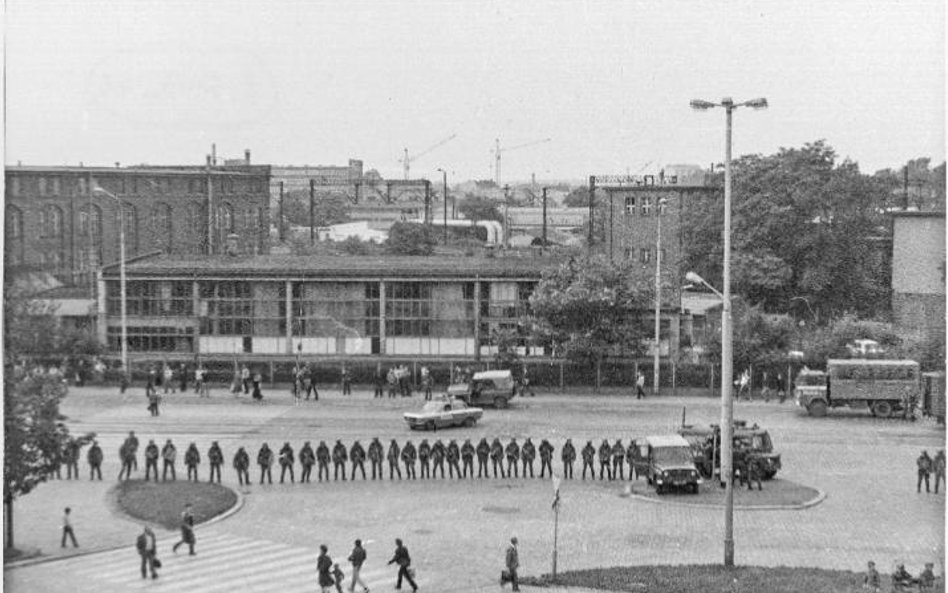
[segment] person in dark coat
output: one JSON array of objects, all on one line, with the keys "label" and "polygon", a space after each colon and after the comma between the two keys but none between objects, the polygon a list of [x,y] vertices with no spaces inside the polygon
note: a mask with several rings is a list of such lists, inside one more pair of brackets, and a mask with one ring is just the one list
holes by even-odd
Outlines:
[{"label": "person in dark coat", "polygon": [[[81,454],[81,449],[82,445],[78,439],[70,436],[64,448],[63,457],[67,467],[67,479],[72,479],[75,475],[75,479],[79,479],[79,474],[78,465]],[[936,483],[936,494],[937,492],[937,481]]]},{"label": "person in dark coat", "polygon": [[183,544],[187,544],[189,548],[189,555],[195,555],[194,546],[195,546],[194,519],[191,503],[187,503],[181,517],[181,540],[175,543],[173,547],[173,553],[177,553],[178,547]]},{"label": "person in dark coat", "polygon": [[567,439],[561,451],[561,458],[563,465],[563,473],[564,479],[573,479],[573,467],[576,457],[576,453],[575,448],[572,443],[571,439]]},{"label": "person in dark coat", "polygon": [[158,447],[154,440],[150,440],[148,445],[146,446],[144,454],[146,470],[145,479],[147,482],[153,469],[154,474],[154,478],[157,483],[158,479],[158,461],[160,456],[160,452]]},{"label": "person in dark coat", "polygon": [[355,479],[357,468],[361,471],[363,480],[366,480],[366,473],[364,467],[364,462],[366,454],[364,449],[359,441],[355,441],[351,447],[349,453],[351,464],[351,480]]},{"label": "person in dark coat", "polygon": [[207,453],[210,469],[209,481],[213,484],[216,473],[217,483],[221,483],[221,467],[224,461],[224,455],[217,441],[213,441]]},{"label": "person in dark coat", "polygon": [[452,439],[446,447],[446,460],[448,465],[449,477],[454,478],[455,474],[459,480],[461,477],[461,470],[459,466],[460,452],[459,448],[455,440]]},{"label": "person in dark coat", "polygon": [[429,444],[427,439],[423,439],[418,448],[418,457],[420,468],[420,476],[422,479],[431,478],[430,464],[431,450],[431,445]]},{"label": "person in dark coat", "polygon": [[320,546],[320,553],[317,559],[318,582],[322,593],[331,593],[335,581],[332,575],[333,560],[328,555],[328,547],[324,544]]},{"label": "person in dark coat", "polygon": [[488,462],[489,456],[490,458],[491,447],[486,438],[482,438],[475,449],[478,461],[478,478],[485,477],[489,477]]},{"label": "person in dark coat", "polygon": [[100,481],[102,480],[101,467],[103,456],[101,448],[95,440],[87,453],[87,461],[90,467],[90,480],[93,480],[97,474]]},{"label": "person in dark coat", "polygon": [[404,546],[401,539],[395,539],[396,547],[393,557],[388,563],[389,565],[393,564],[397,564],[399,568],[397,578],[395,589],[397,590],[401,589],[403,579],[411,586],[414,593],[418,588],[409,571],[411,560],[407,547]]},{"label": "person in dark coat", "polygon": [[379,479],[383,479],[383,473],[382,462],[384,455],[383,447],[378,438],[379,437],[374,437],[368,448],[368,457],[370,461],[372,469],[372,479],[376,480],[376,471]]},{"label": "person in dark coat", "polygon": [[509,444],[506,446],[505,451],[507,462],[507,477],[519,477],[518,467],[518,463],[520,456],[520,448],[514,437]]},{"label": "person in dark coat", "polygon": [[301,483],[310,483],[312,468],[316,461],[315,453],[309,441],[306,441],[300,450],[299,455],[302,470],[301,473]]},{"label": "person in dark coat", "polygon": [[123,475],[126,480],[130,479],[132,470],[133,460],[133,455],[130,450],[130,446],[128,440],[123,442],[120,448],[119,453],[121,463],[121,467],[118,479],[123,480]]},{"label": "person in dark coat", "polygon": [[585,481],[587,468],[589,469],[593,480],[595,478],[595,469],[594,462],[596,454],[596,450],[591,441],[587,441],[587,443],[581,451],[583,462],[582,479]]},{"label": "person in dark coat", "polygon": [[926,488],[926,492],[930,493],[930,475],[933,468],[933,462],[927,451],[923,451],[916,461],[917,465],[918,475],[917,490],[920,494],[922,482],[924,481]]},{"label": "person in dark coat", "polygon": [[939,494],[939,485],[945,482],[946,468],[946,455],[944,450],[939,450],[933,460],[933,472],[935,476],[935,481],[934,490],[935,494]]},{"label": "person in dark coat", "polygon": [[400,481],[402,478],[401,470],[399,466],[400,454],[400,448],[395,439],[392,439],[387,452],[387,459],[389,463],[389,470],[390,480],[394,480],[394,476],[397,472]]},{"label": "person in dark coat", "polygon": [[634,460],[636,452],[637,444],[635,440],[631,440],[629,444],[626,451],[626,460],[628,464],[629,468],[629,481],[633,480],[635,477],[635,473]]},{"label": "person in dark coat", "polygon": [[260,468],[260,484],[263,484],[265,476],[267,479],[269,484],[272,484],[272,478],[271,469],[273,461],[273,453],[266,442],[263,444],[258,452],[257,463]]},{"label": "person in dark coat", "polygon": [[497,478],[498,468],[499,466],[501,478],[506,478],[503,464],[504,450],[503,446],[498,438],[495,438],[490,447],[490,454],[493,470],[493,477]]},{"label": "person in dark coat", "polygon": [[234,457],[233,462],[233,466],[238,475],[239,486],[250,485],[249,476],[249,470],[250,458],[244,447],[240,447]]},{"label": "person in dark coat", "polygon": [[329,480],[329,463],[331,458],[329,449],[324,440],[320,442],[316,449],[315,453],[318,466],[317,470],[318,476],[318,480],[322,482],[324,473],[327,481]]},{"label": "person in dark coat", "polygon": [[470,439],[466,439],[460,449],[460,454],[462,461],[462,471],[463,473],[461,477],[466,478],[468,477],[468,473],[470,472],[470,478],[474,478],[474,473],[473,460],[476,453],[474,445],[471,443]]},{"label": "person in dark coat", "polygon": [[621,481],[625,479],[624,475],[625,456],[626,452],[625,448],[622,444],[621,439],[615,441],[612,447],[612,476],[614,480],[617,476]]},{"label": "person in dark coat", "polygon": [[534,476],[533,464],[536,456],[536,449],[529,436],[524,443],[521,450],[522,468],[525,479],[529,468],[530,477],[533,478]]},{"label": "person in dark coat", "polygon": [[401,454],[401,458],[405,466],[407,479],[416,479],[415,465],[416,455],[416,450],[411,440],[408,440],[402,449]]},{"label": "person in dark coat", "polygon": [[162,447],[161,454],[163,460],[162,481],[166,481],[167,474],[170,468],[172,482],[176,480],[175,466],[176,456],[176,448],[171,439],[167,439],[166,444]]},{"label": "person in dark coat", "polygon": [[353,593],[358,583],[362,588],[364,593],[368,593],[369,589],[362,580],[360,576],[361,569],[367,557],[365,550],[360,539],[355,539],[354,547],[348,559],[352,567],[352,575],[349,590]]},{"label": "person in dark coat", "polygon": [[338,481],[340,472],[341,470],[342,477],[342,481],[346,481],[346,470],[345,465],[348,460],[348,453],[345,446],[342,444],[341,440],[337,440],[332,451],[332,458],[334,469],[334,479]]},{"label": "person in dark coat", "polygon": [[439,439],[432,445],[431,454],[433,468],[432,477],[437,477],[438,471],[440,469],[442,480],[444,477],[444,461],[446,453],[445,448],[440,439]]},{"label": "person in dark coat", "polygon": [[294,451],[289,442],[285,442],[279,453],[279,463],[281,467],[280,484],[284,483],[285,474],[288,470],[291,478],[291,483],[295,483],[294,467],[295,460]]},{"label": "person in dark coat", "polygon": [[552,465],[552,459],[554,451],[554,447],[552,445],[547,439],[542,439],[539,448],[539,454],[541,461],[541,466],[540,479],[544,478],[546,469],[548,470],[551,477],[553,476]]},{"label": "person in dark coat", "polygon": [[200,454],[195,443],[193,441],[189,446],[185,453],[184,460],[187,470],[187,478],[190,482],[193,474],[194,481],[199,481],[198,472],[197,468],[200,463]]},{"label": "person in dark coat", "polygon": [[141,575],[143,579],[147,577],[147,571],[150,571],[152,580],[158,578],[155,565],[157,549],[156,539],[154,533],[149,526],[145,526],[143,532],[137,538],[136,543],[136,547],[141,559]]},{"label": "person in dark coat", "polygon": [[598,451],[600,466],[600,480],[607,478],[612,481],[613,477],[610,468],[610,464],[612,449],[607,439],[604,439],[601,444]]}]

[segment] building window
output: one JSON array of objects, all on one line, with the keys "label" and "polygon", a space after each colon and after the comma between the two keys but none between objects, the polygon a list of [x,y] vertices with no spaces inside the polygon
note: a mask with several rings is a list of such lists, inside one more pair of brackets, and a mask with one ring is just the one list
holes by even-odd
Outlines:
[{"label": "building window", "polygon": [[47,195],[47,191],[48,187],[47,180],[44,178],[38,178],[38,195]]},{"label": "building window", "polygon": [[20,181],[19,177],[13,176],[10,181],[10,188],[9,190],[11,195],[15,197],[20,195]]},{"label": "building window", "polygon": [[171,251],[172,247],[172,210],[171,206],[165,203],[158,203],[153,207],[152,216],[152,228],[157,239],[157,243],[161,249],[167,253]]},{"label": "building window", "polygon": [[218,218],[221,231],[226,235],[234,232],[234,219],[233,208],[229,203],[225,202],[219,206],[218,213]]},{"label": "building window", "polygon": [[79,195],[85,195],[87,186],[86,179],[81,177],[77,181],[77,191]]},{"label": "building window", "polygon": [[41,221],[41,236],[45,238],[53,238],[60,237],[62,233],[62,212],[59,207],[50,205],[45,207],[41,212],[40,223]]},{"label": "building window", "polygon": [[126,258],[138,253],[138,241],[137,230],[138,226],[137,211],[135,207],[131,204],[122,202],[123,211],[123,215],[126,247]]},{"label": "building window", "polygon": [[395,337],[400,336],[410,336],[429,337],[431,332],[431,299],[432,285],[420,282],[395,282],[387,284],[387,291],[385,304],[386,326],[386,335]]},{"label": "building window", "polygon": [[636,211],[636,200],[635,196],[625,196],[625,207],[627,215],[634,216]]},{"label": "building window", "polygon": [[[127,330],[128,342],[128,350],[135,352],[193,352],[194,339],[191,327],[129,326]],[[121,327],[109,326],[107,330],[107,340],[109,349],[114,352],[121,350]]]},{"label": "building window", "polygon": [[52,194],[58,196],[61,192],[61,183],[59,177],[51,179],[51,184]]},{"label": "building window", "polygon": [[653,202],[653,198],[649,197],[643,197],[641,200],[641,216],[650,216],[652,211]]},{"label": "building window", "polygon": [[650,263],[652,254],[652,248],[640,248],[640,263],[645,264]]},{"label": "building window", "polygon": [[23,212],[17,207],[8,205],[5,210],[5,261],[11,265],[21,265],[23,262],[24,238],[23,233]]},{"label": "building window", "polygon": [[667,204],[667,200],[664,198],[660,198],[657,202],[657,212],[659,216],[664,215],[666,212]]},{"label": "building window", "polygon": [[238,281],[224,281],[220,282],[202,282],[200,286],[200,297],[206,307],[206,313],[202,325],[202,333],[210,335],[237,335],[248,336],[253,335],[253,321],[254,305],[250,283]]}]

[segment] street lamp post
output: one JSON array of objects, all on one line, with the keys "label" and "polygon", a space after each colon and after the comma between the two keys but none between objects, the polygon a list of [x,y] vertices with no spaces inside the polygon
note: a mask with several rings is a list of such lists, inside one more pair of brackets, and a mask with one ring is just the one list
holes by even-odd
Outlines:
[{"label": "street lamp post", "polygon": [[124,206],[121,200],[116,196],[103,188],[96,186],[92,192],[105,195],[115,200],[119,208],[120,218],[119,234],[120,240],[120,304],[121,326],[121,352],[122,372],[127,377],[129,373],[128,361],[127,308],[126,260],[124,212]]},{"label": "street lamp post", "polygon": [[659,390],[660,366],[660,322],[661,300],[661,260],[662,210],[665,203],[665,198],[660,198],[656,204],[657,229],[656,248],[655,284],[654,325],[653,381],[653,394],[658,394]]},{"label": "street lamp post", "polygon": [[744,106],[762,110],[768,106],[766,98],[762,98],[736,103],[729,97],[724,97],[719,104],[702,100],[693,100],[689,103],[694,110],[706,110],[716,107],[723,107],[726,113],[725,160],[724,219],[723,287],[722,301],[722,367],[721,376],[722,406],[721,429],[721,475],[725,482],[724,553],[724,567],[734,567],[733,510],[733,399],[732,394],[733,364],[733,351],[730,288],[731,214],[731,189],[732,115],[735,108]]},{"label": "street lamp post", "polygon": [[444,208],[443,213],[443,232],[444,244],[447,245],[448,237],[448,199],[446,175],[446,170],[439,168],[437,170],[443,173],[443,196],[444,200],[443,204]]}]

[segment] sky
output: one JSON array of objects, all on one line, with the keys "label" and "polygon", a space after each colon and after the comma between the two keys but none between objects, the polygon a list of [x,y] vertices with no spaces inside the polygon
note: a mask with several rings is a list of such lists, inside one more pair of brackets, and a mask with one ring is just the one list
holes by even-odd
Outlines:
[{"label": "sky", "polygon": [[4,163],[37,165],[202,164],[213,142],[220,157],[239,158],[250,148],[254,163],[291,165],[342,164],[355,157],[387,178],[401,178],[404,149],[415,155],[410,176],[440,179],[439,167],[447,170],[451,181],[493,178],[495,138],[501,142],[503,180],[581,180],[595,174],[654,173],[668,164],[708,164],[724,160],[724,111],[693,112],[689,100],[768,98],[768,111],[738,110],[734,117],[734,154],[767,153],[823,139],[866,172],[902,165],[906,160],[926,155],[938,164],[945,159],[945,0],[658,1],[456,0],[361,1],[275,0],[6,0],[5,23]]}]

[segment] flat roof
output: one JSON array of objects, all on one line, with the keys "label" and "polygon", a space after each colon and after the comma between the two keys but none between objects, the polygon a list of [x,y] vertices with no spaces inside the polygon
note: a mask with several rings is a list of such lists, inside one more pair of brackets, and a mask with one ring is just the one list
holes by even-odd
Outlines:
[{"label": "flat roof", "polygon": [[[80,166],[4,165],[5,174],[27,173],[63,174],[90,173],[100,175],[129,175],[133,174],[166,175],[201,175],[206,174],[207,170],[205,166],[197,165],[183,165],[179,166],[171,165],[135,165],[127,167]],[[269,165],[242,165],[231,166],[214,165],[210,169],[211,174],[258,176],[269,172]]]},{"label": "flat roof", "polygon": [[910,210],[906,211],[890,211],[889,214],[897,218],[945,218],[946,214],[945,211],[917,211]]},{"label": "flat roof", "polygon": [[881,359],[868,359],[855,358],[851,359],[828,359],[827,364],[837,365],[844,364],[856,364],[868,366],[919,366],[919,363],[913,360],[903,359],[905,360]]},{"label": "flat roof", "polygon": [[[543,269],[559,265],[564,260],[560,258],[531,256],[524,257],[404,256],[315,256],[271,254],[252,256],[155,256],[128,263],[126,267],[127,274],[137,277],[198,276],[212,277],[219,276],[255,278],[297,276],[349,278],[388,277],[432,278],[489,277],[540,279]],[[103,274],[110,278],[119,276],[119,264],[112,264],[103,269]]]}]

